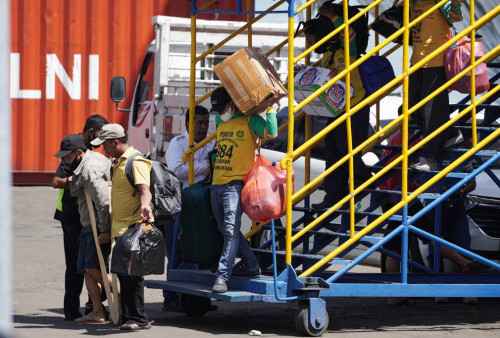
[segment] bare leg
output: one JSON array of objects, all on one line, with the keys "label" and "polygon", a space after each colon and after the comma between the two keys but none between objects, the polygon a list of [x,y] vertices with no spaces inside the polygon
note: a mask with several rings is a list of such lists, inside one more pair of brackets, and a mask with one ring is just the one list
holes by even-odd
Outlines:
[{"label": "bare leg", "polygon": [[458,264],[462,267],[463,271],[466,266],[466,265],[472,262],[472,261],[466,258],[456,251],[446,246],[442,245],[440,245],[440,251],[441,255],[449,259]]},{"label": "bare leg", "polygon": [[101,272],[99,268],[95,268],[91,269],[87,269],[84,275],[86,284],[93,306],[92,312],[88,313],[87,316],[88,317],[95,320],[105,320],[105,316],[104,312],[102,308],[101,297],[101,289],[98,283],[102,282]]},{"label": "bare leg", "polygon": [[[389,273],[396,273],[400,272],[401,266],[401,262],[398,260],[387,255],[386,260],[386,272]],[[401,297],[392,297],[387,300],[388,305],[399,305],[405,303],[406,299],[407,298]]]}]

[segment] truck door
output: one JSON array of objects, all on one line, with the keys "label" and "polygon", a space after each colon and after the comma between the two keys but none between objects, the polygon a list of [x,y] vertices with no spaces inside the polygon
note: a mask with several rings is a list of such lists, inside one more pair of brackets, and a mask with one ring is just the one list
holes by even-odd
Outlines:
[{"label": "truck door", "polygon": [[129,118],[128,135],[129,143],[135,148],[144,153],[151,151],[154,138],[152,134],[155,107],[153,103],[153,91],[154,69],[154,53],[148,52],[145,57],[141,67],[135,88]]}]

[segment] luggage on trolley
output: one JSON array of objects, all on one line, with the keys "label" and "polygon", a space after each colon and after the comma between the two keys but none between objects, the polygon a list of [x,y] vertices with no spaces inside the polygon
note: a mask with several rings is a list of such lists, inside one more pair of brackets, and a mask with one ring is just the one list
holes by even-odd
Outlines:
[{"label": "luggage on trolley", "polygon": [[216,265],[221,255],[223,243],[223,239],[221,234],[217,227],[216,221],[212,213],[210,195],[210,184],[200,182],[183,189],[182,194],[182,205],[179,226],[181,247],[182,259],[184,263],[195,263],[202,266],[209,267]]}]

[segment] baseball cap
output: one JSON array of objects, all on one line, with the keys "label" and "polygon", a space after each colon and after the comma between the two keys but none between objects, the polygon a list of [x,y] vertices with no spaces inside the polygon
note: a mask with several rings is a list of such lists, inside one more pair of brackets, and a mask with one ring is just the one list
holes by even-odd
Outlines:
[{"label": "baseball cap", "polygon": [[61,142],[60,149],[54,156],[60,158],[64,157],[70,153],[76,150],[81,149],[85,149],[86,147],[83,141],[83,139],[81,135],[77,134],[68,134],[63,138]]},{"label": "baseball cap", "polygon": [[[228,103],[232,100],[229,94],[225,88],[221,87],[219,88],[218,88],[212,93],[211,97],[211,101],[212,107],[210,112],[215,112],[219,114],[221,114],[226,107]],[[229,120],[234,113],[229,111],[224,114],[219,117],[221,117],[223,121],[225,121]]]},{"label": "baseball cap", "polygon": [[100,136],[91,141],[90,143],[95,146],[101,145],[105,140],[110,139],[116,139],[121,138],[125,136],[125,132],[123,127],[119,124],[107,124],[102,127]]}]

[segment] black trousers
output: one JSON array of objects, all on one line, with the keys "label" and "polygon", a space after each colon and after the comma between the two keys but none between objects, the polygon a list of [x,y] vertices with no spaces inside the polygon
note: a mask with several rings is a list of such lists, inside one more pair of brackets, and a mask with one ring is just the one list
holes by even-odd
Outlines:
[{"label": "black trousers", "polygon": [[[328,134],[325,138],[325,167],[327,169],[346,155],[348,150],[347,141],[347,133],[346,122],[343,122]],[[348,183],[349,175],[349,162],[347,161],[324,179],[323,187],[326,193],[325,199],[332,203],[337,202],[349,193],[349,187]],[[351,125],[353,149],[367,139],[369,124],[369,108],[367,105],[351,117]],[[371,173],[362,160],[359,152],[353,159],[354,163],[354,172],[355,180],[362,182],[371,177]],[[328,123],[334,122],[331,118]]]},{"label": "black trousers", "polygon": [[73,222],[61,221],[63,233],[64,249],[66,266],[65,275],[64,313],[66,317],[72,318],[79,313],[80,305],[80,295],[82,290],[84,279],[83,274],[77,272],[77,264],[79,241],[79,237],[83,226],[78,222]]},{"label": "black trousers", "polygon": [[140,276],[117,275],[120,282],[121,290],[121,298],[120,300],[122,312],[122,324],[136,324],[140,326],[146,325],[149,321],[144,308],[144,278]]},{"label": "black trousers", "polygon": [[[412,115],[412,121],[416,122],[422,131],[423,136],[426,137],[449,120],[450,113],[448,92],[445,90],[424,105]],[[430,68],[421,68],[411,75],[409,79],[409,109],[431,94],[446,82],[444,67],[432,67]],[[436,158],[444,149],[444,145],[446,141],[450,136],[451,129],[448,129],[441,133],[434,138],[423,147],[423,156]]]}]

